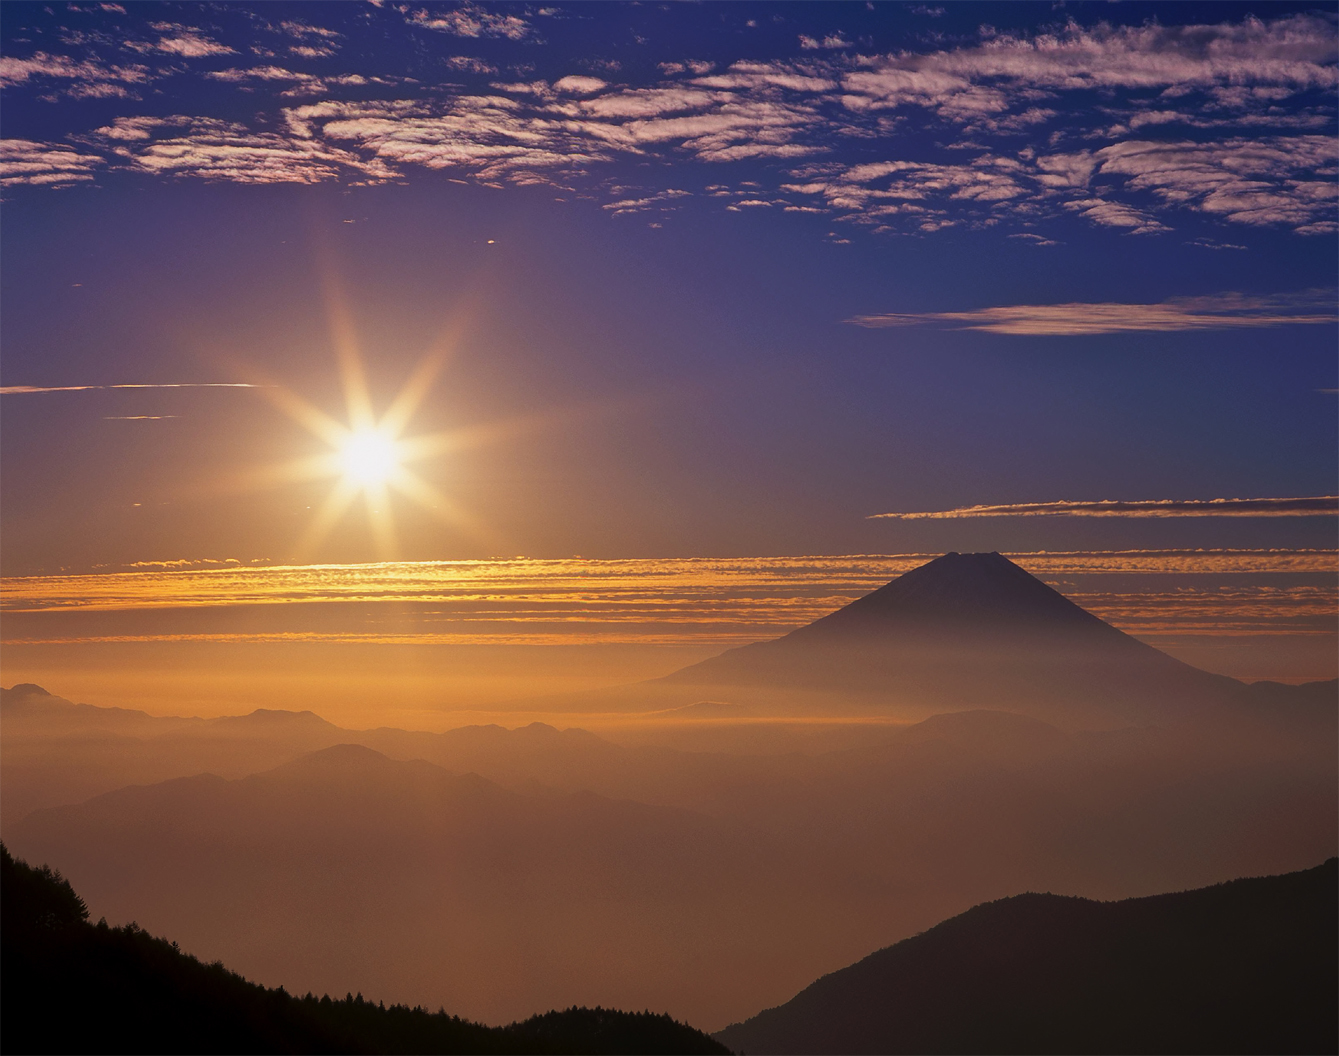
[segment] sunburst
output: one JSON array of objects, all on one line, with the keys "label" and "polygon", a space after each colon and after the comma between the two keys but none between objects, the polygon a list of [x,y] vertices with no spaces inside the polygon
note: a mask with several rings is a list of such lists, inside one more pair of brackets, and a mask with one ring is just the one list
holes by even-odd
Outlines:
[{"label": "sunburst", "polygon": [[445,455],[515,431],[502,424],[421,435],[407,435],[408,427],[457,342],[461,325],[447,328],[435,345],[419,362],[383,414],[374,411],[362,359],[343,297],[328,283],[327,290],[333,343],[346,406],[345,421],[324,411],[286,387],[269,381],[258,391],[328,447],[323,453],[274,465],[248,478],[249,486],[328,479],[334,484],[297,542],[299,557],[312,554],[361,497],[380,561],[398,557],[392,496],[407,499],[441,520],[477,538],[486,538],[481,524],[411,468],[412,464]]}]

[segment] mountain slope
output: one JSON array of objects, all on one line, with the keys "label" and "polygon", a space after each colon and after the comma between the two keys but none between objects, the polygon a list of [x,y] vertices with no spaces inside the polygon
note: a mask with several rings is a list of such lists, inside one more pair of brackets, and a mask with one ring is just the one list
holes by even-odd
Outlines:
[{"label": "mountain slope", "polygon": [[1335,966],[1339,937],[1339,860],[1331,859],[1320,867],[1281,876],[1239,880],[1199,890],[1109,903],[1031,893],[982,905],[815,982],[787,1003],[715,1034],[735,1051],[777,1053],[921,1053],[1006,1052],[1057,1053],[1333,1053],[1339,1040],[1339,973]]},{"label": "mountain slope", "polygon": [[415,1007],[380,1005],[350,996],[343,1001],[292,996],[251,983],[217,963],[206,965],[133,925],[121,928],[88,925],[85,905],[61,876],[16,860],[0,844],[0,905],[4,906],[0,948],[0,1025],[5,1052],[437,1053],[721,1053],[727,1051],[705,1035],[664,1015],[581,1008],[550,1012],[504,1028],[489,1027]]},{"label": "mountain slope", "polygon": [[1141,642],[1082,609],[1001,555],[949,553],[905,574],[839,610],[778,639],[737,648],[659,679],[661,687],[693,687],[730,694],[731,699],[784,701],[786,693],[799,693],[811,707],[816,694],[830,694],[835,705],[849,709],[853,699],[878,710],[929,712],[949,708],[1002,708],[1034,714],[1069,725],[1110,725],[1180,719],[1204,713],[1238,698],[1244,688],[1234,680],[1200,671]]}]

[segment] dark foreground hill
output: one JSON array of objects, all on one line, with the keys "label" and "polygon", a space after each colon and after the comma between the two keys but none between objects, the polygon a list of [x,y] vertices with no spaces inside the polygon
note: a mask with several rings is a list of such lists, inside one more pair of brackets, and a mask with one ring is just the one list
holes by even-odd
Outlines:
[{"label": "dark foreground hill", "polygon": [[1048,894],[1027,894],[984,904],[815,982],[787,1003],[714,1035],[737,1052],[755,1053],[1334,1053],[1339,1046],[1339,918],[1339,858],[1312,869],[1280,876],[1238,880],[1194,891],[1106,903]]},{"label": "dark foreground hill", "polygon": [[251,983],[217,963],[206,965],[133,925],[117,928],[88,924],[85,904],[58,874],[17,861],[0,845],[0,903],[3,913],[0,955],[0,1046],[6,1052],[41,1053],[473,1053],[524,1054],[636,1053],[663,1054],[728,1052],[709,1037],[664,1015],[583,1008],[554,1011],[497,1029],[420,1008],[374,1004],[361,998],[299,997]]}]

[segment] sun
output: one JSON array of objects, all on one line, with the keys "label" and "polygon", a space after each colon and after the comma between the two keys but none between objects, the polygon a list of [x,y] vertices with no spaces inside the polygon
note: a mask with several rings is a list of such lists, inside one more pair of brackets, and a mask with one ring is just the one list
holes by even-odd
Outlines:
[{"label": "sun", "polygon": [[483,535],[481,525],[411,468],[410,464],[435,459],[480,441],[477,429],[407,436],[406,429],[428,390],[444,356],[440,351],[426,355],[382,414],[375,413],[359,357],[351,339],[337,344],[337,355],[347,404],[345,421],[314,406],[280,384],[266,383],[260,393],[324,444],[325,452],[274,464],[254,474],[251,482],[262,487],[288,482],[329,479],[333,485],[295,546],[294,559],[304,559],[314,553],[354,504],[362,498],[379,560],[395,560],[398,551],[391,496],[407,499],[431,515],[471,535]]},{"label": "sun", "polygon": [[321,442],[322,450],[243,473],[237,484],[248,489],[324,479],[333,482],[324,500],[315,509],[293,552],[293,560],[309,560],[361,498],[379,561],[397,560],[399,556],[394,509],[405,501],[464,535],[494,548],[498,543],[497,534],[416,470],[426,468],[428,479],[436,474],[422,463],[435,463],[471,448],[506,440],[552,424],[553,414],[483,422],[432,433],[410,433],[410,426],[443,367],[460,342],[471,315],[466,308],[453,315],[392,398],[380,410],[374,404],[347,300],[334,269],[324,272],[331,341],[345,402],[344,415],[330,414],[257,370],[243,368],[259,394]]},{"label": "sun", "polygon": [[403,453],[394,437],[376,429],[361,429],[347,433],[337,448],[337,460],[346,482],[360,488],[380,487],[391,481],[402,468]]}]

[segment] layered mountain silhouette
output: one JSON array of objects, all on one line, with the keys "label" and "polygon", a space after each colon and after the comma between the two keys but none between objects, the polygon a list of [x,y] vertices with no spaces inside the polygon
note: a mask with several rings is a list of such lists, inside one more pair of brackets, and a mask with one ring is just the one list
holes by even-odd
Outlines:
[{"label": "layered mountain silhouette", "polygon": [[784,706],[789,692],[807,708],[822,708],[825,695],[836,707],[849,709],[853,701],[871,709],[922,715],[951,708],[1001,708],[1033,714],[1072,726],[1178,721],[1243,702],[1245,686],[1232,679],[1205,672],[1177,660],[1100,620],[998,553],[949,553],[909,572],[839,610],[778,639],[737,648],[666,676],[659,685],[729,694],[728,699]]},{"label": "layered mountain silhouette", "polygon": [[[1100,621],[998,555],[948,555],[779,640],[733,651],[652,685],[612,691],[595,710],[620,702],[625,723],[676,725],[707,735],[695,752],[549,725],[467,727],[442,733],[342,729],[309,712],[269,712],[205,721],[74,704],[29,685],[1,692],[0,807],[5,839],[21,855],[61,866],[100,915],[145,923],[264,982],[344,993],[346,988],[438,1005],[493,1022],[568,1003],[663,1008],[711,1029],[783,1000],[815,977],[977,904],[1022,890],[1051,890],[1110,900],[1296,869],[1336,853],[1335,683],[1248,686],[1188,667]],[[801,751],[758,751],[751,732],[776,718]],[[836,744],[804,730],[837,727],[864,711]]]},{"label": "layered mountain silhouette", "polygon": [[[800,917],[814,903],[808,868],[772,837],[688,811],[606,798],[586,791],[516,793],[474,774],[455,774],[422,760],[393,760],[362,745],[338,745],[236,781],[205,774],[111,792],[80,805],[37,811],[7,831],[6,842],[25,858],[56,863],[100,913],[175,936],[191,951],[224,961],[264,983],[343,993],[347,988],[421,1003],[446,1003],[462,1014],[498,1023],[543,1008],[582,1004],[642,1008],[658,1005],[717,1026],[743,1001],[758,1002],[771,983],[764,966],[786,956],[789,942],[807,950],[828,940],[821,916],[769,937],[767,921]],[[731,976],[740,981],[734,994],[720,985]]]},{"label": "layered mountain silhouette", "polygon": [[868,1053],[1334,1053],[1339,1045],[1339,909],[1339,860],[1332,858],[1316,868],[1281,876],[1245,879],[1194,891],[1108,903],[1033,893],[982,905],[819,980],[788,1002],[714,1035],[735,1051],[785,1054]]},{"label": "layered mountain silhouette", "polygon": [[79,804],[36,811],[5,829],[6,843],[27,859],[58,864],[99,916],[140,923],[270,986],[391,996],[494,1022],[569,1004],[661,1009],[711,1030],[785,999],[814,977],[981,902],[1024,890],[1058,890],[1100,898],[1119,898],[1298,868],[1336,852],[1335,762],[1332,741],[1304,749],[1278,737],[1215,735],[1202,728],[1071,731],[1006,711],[962,711],[937,716],[863,747],[814,755],[746,756],[621,747],[580,731],[481,728],[404,738],[401,749],[432,748],[450,768],[343,743],[239,779],[201,774],[111,792]]},{"label": "layered mountain silhouette", "polygon": [[218,963],[204,964],[178,947],[135,926],[90,925],[86,905],[61,874],[16,861],[0,843],[0,904],[4,912],[0,935],[0,1038],[6,1052],[197,1053],[724,1053],[729,1051],[698,1031],[663,1015],[579,1007],[537,1015],[505,1027],[490,1027],[419,1007],[366,1001],[361,994],[342,999],[299,997],[252,983]]}]

